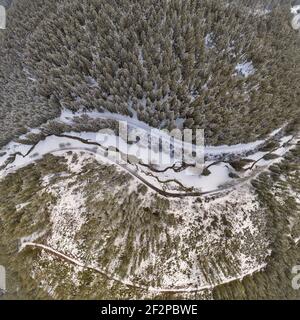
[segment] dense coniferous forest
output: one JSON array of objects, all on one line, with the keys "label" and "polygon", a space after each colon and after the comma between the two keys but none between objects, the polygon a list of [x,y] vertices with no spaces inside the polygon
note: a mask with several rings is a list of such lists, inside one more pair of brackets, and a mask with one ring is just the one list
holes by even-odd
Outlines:
[{"label": "dense coniferous forest", "polygon": [[35,126],[58,115],[61,108],[106,110],[137,117],[155,127],[171,129],[182,125],[186,128],[205,128],[206,144],[229,144],[252,141],[269,133],[299,115],[300,94],[298,82],[300,69],[299,38],[297,32],[290,27],[290,1],[268,1],[268,5],[261,5],[262,1],[190,0],[138,0],[115,0],[111,1],[97,0],[26,1],[15,1],[9,12],[7,30],[1,36],[1,95],[2,99],[1,114],[2,127],[16,125],[12,132],[3,132],[2,145],[14,134],[25,131],[27,126]]},{"label": "dense coniferous forest", "polygon": [[[300,33],[291,27],[291,5],[300,5],[299,0],[0,0],[7,10],[7,29],[0,32],[0,148],[14,139],[14,143],[0,150],[0,210],[0,264],[7,268],[9,290],[3,298],[55,299],[131,299],[138,298],[187,299],[298,299],[300,291],[292,287],[292,267],[300,264],[300,183],[299,179],[300,163],[299,126],[300,122]],[[238,144],[265,138],[275,129],[286,126],[271,138],[248,152],[241,146],[214,149],[240,149],[242,154],[217,154],[215,159],[206,159],[205,168],[182,182],[175,180],[190,172],[185,164],[165,168],[139,163],[134,169],[105,161],[104,156],[95,157],[97,149],[91,134],[107,127],[118,133],[118,124],[115,118],[90,117],[82,112],[75,115],[73,120],[68,112],[64,122],[56,120],[63,110],[109,112],[136,118],[159,129],[188,128],[205,128],[206,145]],[[185,190],[178,198],[167,196],[180,190],[179,185]],[[48,252],[31,244],[48,245]],[[72,260],[52,254],[55,249]],[[198,191],[207,191],[192,197],[190,191]],[[215,189],[210,185],[223,176]],[[36,126],[40,129],[20,137]],[[192,187],[183,185],[187,179],[192,181]],[[164,290],[154,293],[149,290],[157,287]],[[116,149],[110,146],[106,149],[116,153]],[[197,187],[198,179],[205,182]]]}]

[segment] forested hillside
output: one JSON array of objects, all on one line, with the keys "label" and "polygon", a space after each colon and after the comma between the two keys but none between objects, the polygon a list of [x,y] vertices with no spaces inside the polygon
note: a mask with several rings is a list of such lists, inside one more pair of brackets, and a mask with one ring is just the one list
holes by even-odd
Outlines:
[{"label": "forested hillside", "polygon": [[[285,299],[299,299],[300,291],[295,289],[295,267],[300,265],[300,146],[299,135],[300,113],[300,38],[294,24],[300,9],[300,0],[0,0],[7,11],[7,28],[0,31],[0,200],[0,266],[4,267],[7,275],[6,288],[0,288],[0,299]],[[172,139],[162,130],[153,131],[152,127],[163,129],[181,128],[204,129],[206,146],[202,148],[190,143],[182,145],[179,139]],[[119,121],[127,121],[129,141],[115,137],[125,131],[119,125]]]},{"label": "forested hillside", "polygon": [[[204,128],[208,144],[230,144],[255,140],[299,115],[300,96],[298,82],[300,69],[299,36],[290,26],[291,15],[289,1],[268,1],[268,6],[261,5],[261,1],[193,0],[118,0],[108,1],[100,0],[20,1],[15,2],[9,13],[8,29],[2,37],[1,55],[6,57],[1,63],[1,88],[4,101],[1,111],[4,122],[25,123],[32,126],[56,115],[63,106],[72,110],[89,109],[106,110],[138,117],[152,126],[171,129],[183,125],[187,128]],[[24,110],[22,116],[13,112],[16,108]]]},{"label": "forested hillside", "polygon": [[[26,43],[28,34],[34,30],[40,22],[51,2],[55,1],[20,1],[14,1],[13,5],[7,12],[7,26],[6,30],[0,30],[0,128],[0,146],[3,146],[11,140],[28,131],[28,127],[36,127],[59,114],[59,108],[50,107],[48,99],[36,92],[33,81],[29,79],[28,75],[24,66],[24,60],[23,49]],[[1,2],[8,7],[10,1]]]}]

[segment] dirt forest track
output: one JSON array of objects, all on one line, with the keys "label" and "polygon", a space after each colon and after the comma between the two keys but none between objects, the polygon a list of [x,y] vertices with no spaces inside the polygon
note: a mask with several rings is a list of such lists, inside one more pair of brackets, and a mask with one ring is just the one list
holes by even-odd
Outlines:
[{"label": "dirt forest track", "polygon": [[151,293],[166,293],[164,294],[173,293],[190,293],[197,292],[209,289],[213,289],[218,286],[238,280],[241,280],[245,277],[261,271],[266,267],[266,263],[256,268],[251,270],[244,274],[237,277],[231,277],[219,283],[200,286],[201,287],[181,288],[162,288],[150,287],[139,285],[129,281],[126,281],[118,277],[108,273],[104,270],[97,267],[93,265],[88,265],[74,258],[64,254],[48,246],[42,244],[29,242],[24,244],[24,248],[39,249],[43,250],[56,257],[60,259],[82,268],[87,269],[99,273],[104,276],[110,280],[115,281],[123,285],[133,288],[137,289],[144,290]]}]

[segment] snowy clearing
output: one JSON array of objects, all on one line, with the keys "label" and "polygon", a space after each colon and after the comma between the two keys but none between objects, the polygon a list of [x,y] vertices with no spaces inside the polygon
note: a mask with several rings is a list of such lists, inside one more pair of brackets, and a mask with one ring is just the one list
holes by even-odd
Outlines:
[{"label": "snowy clearing", "polygon": [[[70,132],[59,135],[51,135],[33,146],[12,142],[2,149],[4,155],[0,159],[0,167],[3,166],[0,175],[2,177],[41,158],[46,154],[58,152],[62,150],[73,150],[77,149],[93,151],[96,158],[100,157],[101,162],[106,157],[109,162],[115,163],[155,189],[159,189],[176,193],[184,191],[191,191],[201,193],[213,192],[236,185],[238,181],[230,175],[237,175],[241,178],[251,177],[251,170],[258,167],[264,167],[279,161],[293,146],[287,143],[294,138],[290,135],[279,139],[279,148],[273,152],[279,159],[263,159],[269,153],[258,151],[246,158],[256,162],[245,167],[246,172],[237,172],[229,163],[220,161],[218,162],[208,161],[197,167],[176,168],[177,164],[182,166],[182,153],[175,152],[171,158],[169,149],[163,145],[162,150],[156,150],[149,152],[148,137],[149,130],[155,132],[155,135],[161,137],[163,141],[170,138],[164,131],[155,130],[139,120],[115,114],[93,112],[85,114],[91,117],[127,121],[128,125],[141,128],[146,135],[142,137],[138,143],[131,144],[111,132]],[[244,154],[250,150],[255,150],[266,141],[262,140],[247,144],[241,144],[230,146],[206,147],[205,151],[206,155],[214,156],[226,153],[235,154]],[[73,114],[65,109],[60,118],[61,122],[72,124],[72,119],[80,114]],[[272,131],[269,138],[276,136],[283,128]],[[205,175],[201,174],[203,169],[209,166],[209,172]],[[194,158],[189,158],[188,163]],[[295,137],[294,142],[298,140]]]}]

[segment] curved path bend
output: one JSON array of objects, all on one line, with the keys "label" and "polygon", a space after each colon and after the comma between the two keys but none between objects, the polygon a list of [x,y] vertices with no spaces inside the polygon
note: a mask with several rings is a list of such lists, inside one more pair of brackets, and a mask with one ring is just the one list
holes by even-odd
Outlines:
[{"label": "curved path bend", "polygon": [[240,281],[247,276],[254,275],[252,274],[265,270],[266,264],[257,267],[250,270],[244,274],[237,277],[230,277],[223,281],[215,284],[211,284],[205,285],[199,287],[183,288],[160,288],[150,287],[139,285],[129,281],[124,280],[120,278],[107,273],[106,271],[97,267],[90,265],[88,265],[74,258],[68,256],[48,246],[41,244],[28,242],[24,244],[24,248],[29,247],[34,248],[38,248],[44,250],[53,255],[61,259],[83,268],[99,273],[109,279],[117,282],[123,285],[133,288],[147,291],[153,293],[190,293],[197,292],[205,290],[211,290],[218,286],[235,281],[240,280]]},{"label": "curved path bend", "polygon": [[[109,160],[114,164],[120,167],[139,180],[145,185],[157,193],[164,197],[171,198],[198,197],[209,195],[219,194],[223,192],[229,191],[246,184],[253,179],[263,171],[266,169],[262,166],[260,170],[255,170],[253,174],[243,178],[236,179],[235,183],[224,185],[219,188],[212,190],[203,192],[199,191],[192,191],[187,188],[187,192],[176,192],[166,191],[156,186],[146,179],[139,174],[138,171],[131,168],[126,164],[121,163],[110,158],[107,158],[107,154],[110,149],[103,146],[99,143],[68,134],[50,134],[45,136],[43,140],[49,137],[53,136],[61,138],[66,138],[72,140],[78,141],[88,146],[94,146],[100,148],[102,155],[97,151],[89,150],[89,149],[84,152],[89,152],[105,158]],[[24,155],[18,152],[11,156],[14,160],[18,155],[24,158],[28,156],[33,152],[40,141],[31,146],[28,152]],[[68,147],[70,148],[51,150],[43,155],[60,151],[66,151],[77,150],[80,148],[74,148]],[[275,159],[268,164],[268,168],[272,164],[277,160]],[[122,152],[116,148],[115,151],[121,154],[122,157]],[[259,161],[263,159],[263,158],[255,162],[255,164]],[[131,163],[128,158],[129,165]],[[250,169],[254,169],[254,165],[253,167]],[[8,163],[7,165],[12,164]],[[31,161],[35,161],[34,159]]]}]

